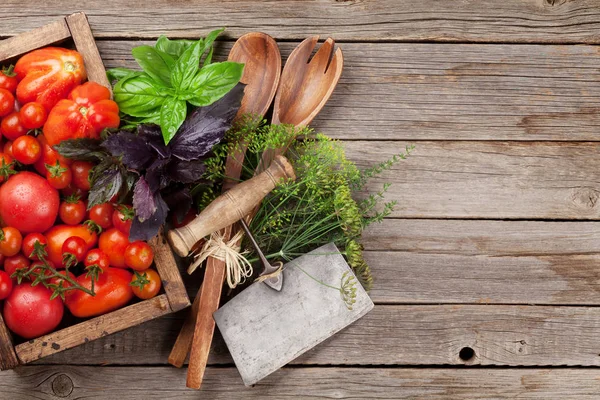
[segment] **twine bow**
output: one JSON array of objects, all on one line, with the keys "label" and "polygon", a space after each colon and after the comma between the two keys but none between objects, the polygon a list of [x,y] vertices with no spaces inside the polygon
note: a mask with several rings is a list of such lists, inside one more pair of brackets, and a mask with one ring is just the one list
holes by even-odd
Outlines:
[{"label": "twine bow", "polygon": [[200,251],[194,255],[194,260],[191,264],[188,269],[189,274],[193,273],[197,267],[201,265],[206,258],[213,257],[226,263],[226,269],[227,283],[230,288],[235,288],[238,284],[242,283],[253,274],[253,270],[252,266],[244,256],[245,252],[240,253],[241,248],[240,243],[243,236],[243,231],[238,231],[229,241],[225,241],[222,232],[213,232]]}]

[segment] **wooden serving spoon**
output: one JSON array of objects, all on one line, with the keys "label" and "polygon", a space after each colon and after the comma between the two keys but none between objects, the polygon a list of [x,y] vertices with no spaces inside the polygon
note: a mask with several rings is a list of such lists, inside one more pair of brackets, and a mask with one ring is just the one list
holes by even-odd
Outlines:
[{"label": "wooden serving spoon", "polygon": [[[198,389],[201,385],[215,326],[212,314],[218,307],[226,269],[225,263],[213,258],[208,258],[206,266],[203,284],[194,301],[191,312],[186,319],[169,357],[169,363],[178,367],[182,366],[191,348],[190,365],[188,371],[187,386]],[[245,64],[244,72],[241,80],[246,86],[242,104],[236,116],[236,120],[248,113],[263,116],[269,108],[277,89],[281,72],[281,58],[278,46],[273,38],[263,33],[254,32],[241,36],[231,50],[228,59]],[[229,179],[224,180],[223,191],[230,189],[239,181],[246,149],[246,145],[242,142],[237,151],[226,159],[225,174]],[[224,231],[227,239],[231,236],[231,226]]]}]

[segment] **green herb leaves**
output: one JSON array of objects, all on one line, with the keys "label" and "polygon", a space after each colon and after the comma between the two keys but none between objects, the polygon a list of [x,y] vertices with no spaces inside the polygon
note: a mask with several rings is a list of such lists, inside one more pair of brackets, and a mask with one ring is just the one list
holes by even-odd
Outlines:
[{"label": "green herb leaves", "polygon": [[108,72],[110,78],[118,81],[114,87],[114,99],[119,105],[121,112],[130,116],[143,119],[143,121],[160,125],[164,143],[168,144],[184,121],[188,111],[188,103],[197,107],[210,105],[224,96],[240,81],[243,71],[243,64],[231,62],[212,63],[213,45],[216,38],[224,29],[219,29],[212,32],[206,37],[197,41],[183,40],[170,40],[162,35],[153,47],[146,45],[133,48],[132,54],[144,72],[132,71],[123,68],[113,69]]}]

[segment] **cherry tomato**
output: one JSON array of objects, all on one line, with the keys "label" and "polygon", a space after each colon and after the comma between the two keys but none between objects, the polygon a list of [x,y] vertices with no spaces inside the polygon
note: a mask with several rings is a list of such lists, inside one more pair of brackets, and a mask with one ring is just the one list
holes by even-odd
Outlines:
[{"label": "cherry tomato", "polygon": [[125,259],[125,251],[129,243],[128,236],[121,231],[115,228],[111,228],[101,234],[99,240],[99,247],[109,258],[111,267],[126,268]]},{"label": "cherry tomato", "polygon": [[13,159],[9,154],[5,153],[0,153],[0,183],[7,179],[12,175],[16,173],[14,170],[14,163]]},{"label": "cherry tomato", "polygon": [[8,273],[4,271],[0,271],[0,300],[4,300],[5,299],[9,296],[12,291],[13,287],[13,282]]},{"label": "cherry tomato", "polygon": [[125,264],[134,270],[139,271],[143,271],[149,268],[153,262],[154,256],[153,250],[151,248],[146,242],[140,241],[135,241],[127,246],[125,253]]},{"label": "cherry tomato", "polygon": [[10,257],[6,257],[4,265],[4,270],[11,276],[18,270],[23,269],[27,270],[30,266],[30,260],[20,253]]},{"label": "cherry tomato", "polygon": [[89,212],[89,219],[91,220],[104,229],[107,229],[113,226],[112,217],[114,209],[112,205],[108,202],[93,206]]},{"label": "cherry tomato", "polygon": [[121,206],[117,206],[113,214],[112,219],[113,226],[118,229],[122,232],[129,236],[134,214],[132,207],[123,205],[119,205]]},{"label": "cherry tomato", "polygon": [[12,226],[24,233],[38,232],[42,232],[50,228],[54,223],[57,217],[60,201],[58,191],[54,188],[42,177],[32,172],[24,171],[10,177],[7,182],[0,186],[0,217],[5,225]]},{"label": "cherry tomato", "polygon": [[160,277],[156,271],[152,269],[147,269],[146,271],[140,272],[136,271],[132,279],[130,284],[132,288],[133,292],[138,298],[143,299],[149,299],[155,297],[161,289],[161,281]]},{"label": "cherry tomato", "polygon": [[58,266],[62,266],[62,246],[67,239],[72,236],[78,236],[85,240],[87,244],[87,251],[96,245],[98,238],[97,234],[89,229],[86,225],[78,225],[74,226],[64,225],[56,225],[45,233],[48,243],[47,247],[48,259]]},{"label": "cherry tomato", "polygon": [[[67,288],[72,286],[72,284],[66,280],[58,277],[54,277],[49,280],[49,284],[53,284]],[[62,270],[63,271],[58,271],[59,274],[66,276],[74,280],[76,279],[75,275],[71,272],[69,270],[68,275],[66,271]],[[69,295],[69,291],[64,294]]]},{"label": "cherry tomato", "polygon": [[55,165],[45,164],[47,171],[46,177],[51,186],[57,189],[63,189],[67,187],[72,181],[72,173],[70,168],[61,162],[57,160]]},{"label": "cherry tomato", "polygon": [[87,246],[87,242],[83,238],[76,236],[72,236],[65,240],[62,246],[63,264],[69,266],[73,266],[82,261],[83,260],[88,249]]},{"label": "cherry tomato", "polygon": [[98,266],[103,270],[110,266],[110,260],[108,256],[101,250],[97,248],[95,249],[89,250],[84,260],[84,266],[87,267],[94,265]]},{"label": "cherry tomato", "polygon": [[86,207],[85,202],[81,200],[77,197],[69,197],[59,205],[59,217],[65,224],[70,225],[76,225],[80,223],[84,220],[86,212]]},{"label": "cherry tomato", "polygon": [[12,147],[13,141],[7,141],[4,145],[3,149],[3,153],[8,155],[12,158],[14,158],[12,151]]},{"label": "cherry tomato", "polygon": [[14,111],[15,99],[13,94],[9,91],[5,89],[0,88],[0,117],[6,116]]},{"label": "cherry tomato", "polygon": [[[41,261],[33,261],[30,266],[30,268],[33,268],[33,272],[39,274],[46,268],[46,262],[48,265],[55,269],[55,264],[50,261],[47,260],[45,263]],[[48,270],[45,270],[45,275],[49,275],[52,273]]]},{"label": "cherry tomato", "polygon": [[59,324],[63,316],[64,311],[64,307],[60,298],[55,298],[51,300],[52,291],[42,285],[31,286],[27,281],[14,287],[12,292],[9,297],[5,300],[3,314],[6,324],[10,330],[26,339],[32,339],[50,332],[54,330]]},{"label": "cherry tomato", "polygon": [[18,81],[16,75],[13,71],[14,67],[12,64],[11,66],[0,71],[0,88],[5,89],[14,94],[18,85]]},{"label": "cherry tomato", "polygon": [[15,139],[12,145],[12,151],[14,159],[26,165],[34,164],[38,160],[39,160],[42,154],[40,144],[36,138],[32,136],[25,135],[19,137]]},{"label": "cherry tomato", "polygon": [[65,188],[61,190],[62,195],[66,197],[72,196],[76,196],[82,199],[86,199],[88,195],[88,191],[85,191],[74,186],[72,180],[70,184]]},{"label": "cherry tomato", "polygon": [[0,124],[0,129],[2,133],[7,139],[12,140],[24,135],[27,133],[27,129],[23,126],[20,120],[19,112],[14,111],[3,118]]},{"label": "cherry tomato", "polygon": [[5,227],[0,234],[0,253],[8,257],[16,255],[20,251],[22,242],[22,235],[16,228],[12,227]]},{"label": "cherry tomato", "polygon": [[38,129],[42,127],[46,121],[47,117],[47,113],[45,109],[41,104],[35,102],[31,102],[22,106],[19,112],[21,122],[25,128],[30,129]]},{"label": "cherry tomato", "polygon": [[22,251],[24,255],[28,258],[32,260],[38,260],[37,255],[33,254],[35,249],[35,244],[38,243],[41,245],[46,246],[47,244],[47,239],[43,234],[39,233],[31,233],[26,235],[23,239],[22,244]]},{"label": "cherry tomato", "polygon": [[73,177],[73,182],[74,186],[83,190],[88,191],[90,190],[90,186],[89,175],[90,171],[93,167],[93,164],[88,162],[82,161],[74,161],[71,166]]},{"label": "cherry tomato", "polygon": [[57,161],[60,161],[62,165],[71,166],[72,161],[62,156],[48,144],[46,139],[44,135],[40,133],[37,138],[42,148],[42,155],[38,161],[34,165],[37,172],[45,178],[47,174],[46,164],[53,166],[56,165]]}]

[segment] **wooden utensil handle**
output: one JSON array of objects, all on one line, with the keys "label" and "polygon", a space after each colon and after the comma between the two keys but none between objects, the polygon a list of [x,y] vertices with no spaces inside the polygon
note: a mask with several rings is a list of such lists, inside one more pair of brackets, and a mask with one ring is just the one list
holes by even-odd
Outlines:
[{"label": "wooden utensil handle", "polygon": [[269,168],[260,174],[237,185],[217,198],[208,206],[192,221],[186,226],[172,230],[168,234],[168,238],[174,251],[181,256],[187,256],[194,245],[206,235],[224,228],[238,221],[252,211],[273,188],[279,183],[282,178],[295,179],[293,168],[288,160],[282,156],[276,156]]}]

